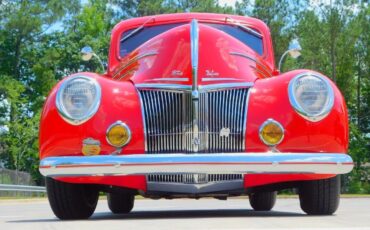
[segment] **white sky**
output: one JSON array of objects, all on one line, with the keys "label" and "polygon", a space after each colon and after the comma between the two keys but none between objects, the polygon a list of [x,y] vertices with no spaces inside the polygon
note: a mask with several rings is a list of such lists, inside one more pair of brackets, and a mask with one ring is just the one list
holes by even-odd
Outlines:
[{"label": "white sky", "polygon": [[218,0],[219,4],[222,6],[226,5],[229,6],[234,6],[237,1],[240,1],[238,0]]}]

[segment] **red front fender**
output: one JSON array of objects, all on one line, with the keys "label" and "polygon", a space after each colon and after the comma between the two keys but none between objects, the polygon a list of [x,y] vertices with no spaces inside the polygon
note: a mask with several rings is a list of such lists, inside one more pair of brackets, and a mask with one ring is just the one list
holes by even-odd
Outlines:
[{"label": "red front fender", "polygon": [[[101,104],[96,114],[90,119],[84,123],[76,126],[68,123],[61,117],[56,108],[56,95],[61,83],[69,77],[64,79],[55,86],[49,95],[45,103],[41,117],[39,143],[40,155],[40,159],[53,156],[82,156],[81,152],[84,138],[92,138],[100,141],[101,147],[101,155],[109,154],[116,150],[106,142],[106,129],[113,123],[120,120],[126,123],[131,130],[132,134],[131,140],[122,150],[122,154],[139,153],[145,153],[144,146],[144,131],[140,103],[140,99],[134,86],[130,81],[122,82],[118,82],[94,73],[78,73],[71,76],[81,75],[93,78],[100,84],[102,92]],[[75,179],[63,179],[64,181],[78,183],[95,183],[122,186],[144,190],[146,189],[145,176],[126,176],[124,177],[92,177]]]}]

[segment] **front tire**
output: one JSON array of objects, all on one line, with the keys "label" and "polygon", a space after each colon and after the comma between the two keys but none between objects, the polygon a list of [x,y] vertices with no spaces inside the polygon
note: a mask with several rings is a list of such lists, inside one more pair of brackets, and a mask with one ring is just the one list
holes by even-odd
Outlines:
[{"label": "front tire", "polygon": [[276,202],[276,200],[277,192],[275,191],[273,192],[261,192],[253,193],[249,195],[249,200],[250,204],[255,211],[270,211],[274,206]]},{"label": "front tire", "polygon": [[320,180],[305,181],[300,185],[299,190],[300,205],[303,211],[309,215],[332,215],[337,209],[339,205],[340,193],[340,175],[332,178]]},{"label": "front tire", "polygon": [[108,193],[107,196],[108,206],[112,213],[117,214],[129,213],[133,208],[134,204],[134,200],[135,196],[131,194],[123,193]]},{"label": "front tire", "polygon": [[75,184],[62,182],[46,176],[46,188],[49,202],[52,210],[57,217],[62,220],[77,219],[86,219],[90,217],[94,212],[97,205],[99,195],[99,191],[90,185],[80,184]]}]

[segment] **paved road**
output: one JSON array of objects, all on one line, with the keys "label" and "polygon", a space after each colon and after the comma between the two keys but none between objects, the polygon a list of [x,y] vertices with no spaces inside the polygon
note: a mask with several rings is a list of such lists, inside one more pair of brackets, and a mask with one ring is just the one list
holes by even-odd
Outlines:
[{"label": "paved road", "polygon": [[110,213],[105,200],[100,200],[96,212],[89,220],[79,221],[60,221],[55,218],[46,200],[30,201],[0,201],[0,230],[17,229],[59,229],[63,230],[84,229],[118,230],[132,229],[136,230],[145,229],[185,229],[189,230],[202,229],[322,229],[370,229],[370,198],[342,198],[340,208],[334,216],[307,216],[299,209],[299,203],[297,199],[278,199],[273,212],[253,212],[246,199],[230,199],[226,201],[221,201],[213,199],[189,200],[185,199],[177,200],[138,200],[132,213],[123,215],[114,215]]}]

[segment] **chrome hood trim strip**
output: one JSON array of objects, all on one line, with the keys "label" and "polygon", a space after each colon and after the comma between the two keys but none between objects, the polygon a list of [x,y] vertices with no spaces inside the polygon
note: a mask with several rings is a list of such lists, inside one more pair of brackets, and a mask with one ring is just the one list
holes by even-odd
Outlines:
[{"label": "chrome hood trim strip", "polygon": [[192,85],[192,90],[194,91],[198,91],[198,68],[199,48],[199,29],[197,20],[193,19],[191,22],[190,27],[190,31],[191,59],[193,84]]},{"label": "chrome hood trim strip", "polygon": [[193,110],[192,108],[193,128],[193,137],[192,141],[193,149],[194,153],[199,151],[200,140],[199,133],[199,100],[198,77],[198,69],[199,47],[199,29],[197,20],[193,19],[191,22],[190,27],[190,32],[191,52],[192,78],[192,104]]},{"label": "chrome hood trim strip", "polygon": [[165,90],[186,91],[190,91],[192,90],[192,86],[179,84],[162,84],[164,83],[156,84],[147,83],[143,83],[141,84],[135,84],[135,87],[139,89],[154,89]]},{"label": "chrome hood trim strip", "polygon": [[[238,83],[222,83],[203,85],[198,86],[198,92],[212,91],[217,90],[229,89],[246,88],[250,88],[254,86],[254,82],[242,82]],[[179,84],[169,84],[157,83],[153,84],[149,83],[143,83],[141,84],[135,84],[136,88],[141,89],[154,89],[173,90],[177,91],[178,90],[187,91],[191,91],[192,90],[192,86]]]},{"label": "chrome hood trim strip", "polygon": [[223,83],[215,84],[203,85],[199,86],[199,90],[200,92],[209,91],[215,91],[223,89],[234,88],[234,89],[241,88],[248,88],[253,87],[254,83],[252,82],[241,82],[239,83]]}]

